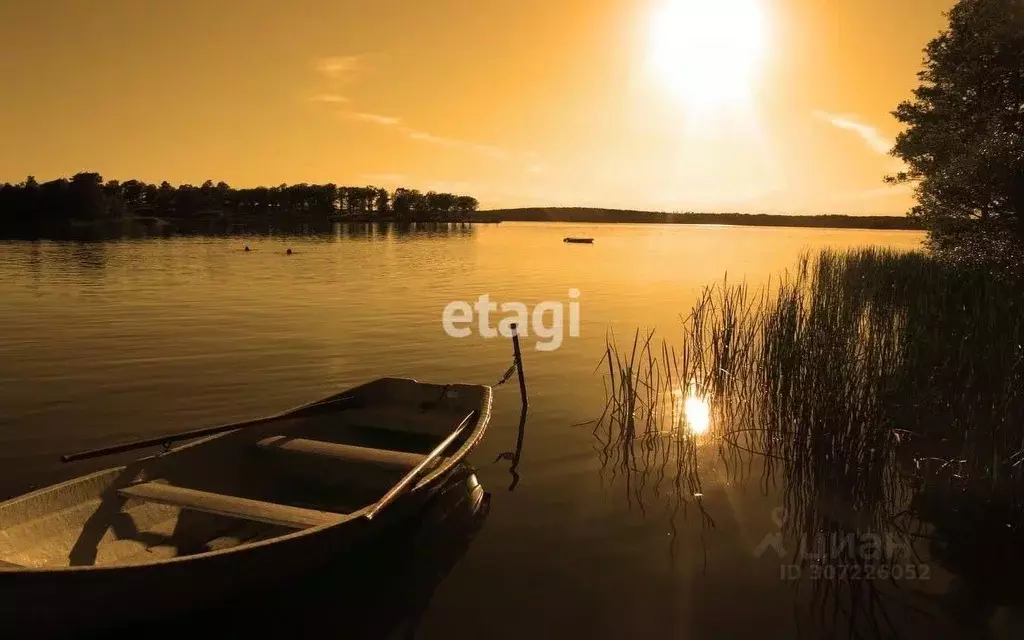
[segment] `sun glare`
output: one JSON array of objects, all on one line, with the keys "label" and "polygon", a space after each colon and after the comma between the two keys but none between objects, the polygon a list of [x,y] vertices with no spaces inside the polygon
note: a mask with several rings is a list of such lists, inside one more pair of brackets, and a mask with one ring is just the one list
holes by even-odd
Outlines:
[{"label": "sun glare", "polygon": [[748,101],[764,58],[767,36],[767,26],[761,0],[662,0],[663,4],[653,14],[648,39],[650,64],[659,84],[689,107],[699,110],[710,110],[727,107],[741,107]]},{"label": "sun glare", "polygon": [[710,409],[708,401],[704,398],[696,395],[690,395],[685,399],[684,410],[687,424],[691,432],[697,435],[702,435],[708,432],[710,425]]},{"label": "sun glare", "polygon": [[710,403],[707,397],[698,393],[695,381],[691,381],[688,389],[677,388],[673,390],[672,394],[675,405],[674,413],[681,422],[681,426],[693,434],[698,436],[706,434],[709,430],[711,425],[711,418]]}]

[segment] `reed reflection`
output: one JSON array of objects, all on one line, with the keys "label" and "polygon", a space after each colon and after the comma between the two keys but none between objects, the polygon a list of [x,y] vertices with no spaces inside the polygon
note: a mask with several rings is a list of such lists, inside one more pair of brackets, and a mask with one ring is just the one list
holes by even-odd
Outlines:
[{"label": "reed reflection", "polygon": [[[766,538],[779,555],[781,577],[793,588],[799,626],[806,637],[917,637],[925,627],[946,633],[951,623],[977,632],[999,608],[1018,606],[1024,599],[1017,577],[1024,564],[1019,538],[1024,527],[1024,434],[1011,426],[1024,418],[1024,360],[1012,347],[1024,332],[1024,319],[1009,312],[1015,294],[972,279],[941,273],[917,257],[874,251],[804,258],[795,274],[756,294],[729,283],[707,289],[684,323],[679,343],[653,348],[654,334],[637,332],[631,348],[623,351],[610,336],[603,360],[608,400],[596,430],[602,467],[626,477],[628,499],[640,502],[646,483],[658,487],[668,476],[677,496],[699,496],[708,474],[700,450],[712,441],[730,479],[738,483],[758,474],[763,495],[777,502],[777,538]],[[918,278],[909,285],[891,274],[911,270]],[[713,523],[713,510],[698,499],[706,521]]]},{"label": "reed reflection", "polygon": [[710,404],[694,385],[691,389],[693,396],[679,388],[677,381],[690,378],[679,373],[686,370],[690,361],[686,359],[666,361],[669,351],[659,352],[652,347],[654,334],[636,332],[628,357],[623,357],[611,335],[599,369],[607,365],[605,380],[607,398],[604,410],[595,424],[593,433],[597,440],[602,482],[611,487],[621,480],[630,509],[635,505],[645,517],[652,505],[662,505],[672,531],[669,540],[669,555],[674,564],[677,549],[679,516],[687,517],[690,506],[695,507],[700,515],[702,528],[714,528],[714,521],[704,505],[700,449],[707,442],[712,421]]}]

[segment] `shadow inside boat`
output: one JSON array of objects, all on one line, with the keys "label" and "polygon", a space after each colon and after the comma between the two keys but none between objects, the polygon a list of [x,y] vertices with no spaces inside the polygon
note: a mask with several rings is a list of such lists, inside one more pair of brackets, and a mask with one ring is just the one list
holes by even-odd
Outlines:
[{"label": "shadow inside boat", "polygon": [[420,619],[427,609],[434,591],[467,550],[489,513],[490,499],[471,468],[463,468],[417,513],[403,527],[390,529],[368,544],[332,560],[299,580],[252,590],[219,602],[216,606],[171,619],[151,620],[104,632],[103,637],[175,637],[200,627],[206,633],[227,633],[234,637],[251,632],[261,635],[278,634],[282,637],[413,638]]}]

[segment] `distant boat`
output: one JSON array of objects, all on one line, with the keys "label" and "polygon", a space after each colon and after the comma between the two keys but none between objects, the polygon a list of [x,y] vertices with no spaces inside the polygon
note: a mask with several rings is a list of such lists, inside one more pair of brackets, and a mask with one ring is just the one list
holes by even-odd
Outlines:
[{"label": "distant boat", "polygon": [[[490,386],[424,384],[411,379],[384,378],[270,418],[188,432],[191,443],[125,465],[92,473],[0,503],[0,601],[24,623],[65,630],[102,626],[111,616],[148,618],[207,604],[255,585],[268,585],[312,569],[403,523],[443,486],[482,438],[489,420],[492,395]],[[68,461],[95,457],[159,442],[155,439],[64,457]]]},{"label": "distant boat", "polygon": [[564,243],[585,244],[593,244],[595,239],[591,238],[586,238],[568,237],[564,239]]}]

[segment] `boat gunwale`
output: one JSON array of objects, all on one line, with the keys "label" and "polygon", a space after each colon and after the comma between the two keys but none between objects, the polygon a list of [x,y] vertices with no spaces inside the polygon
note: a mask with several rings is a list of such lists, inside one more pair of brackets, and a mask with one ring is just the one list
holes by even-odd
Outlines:
[{"label": "boat gunwale", "polygon": [[[343,517],[339,522],[326,523],[258,541],[245,543],[229,548],[144,562],[106,565],[85,565],[52,567],[0,566],[0,581],[6,575],[39,574],[61,574],[81,572],[113,572],[202,560],[250,550],[319,533],[363,519],[376,503],[371,503],[350,514],[338,514]],[[406,490],[399,499],[418,492],[437,481],[441,476],[450,472],[468,456],[481,440],[490,420],[493,398],[493,388],[488,385],[465,385],[482,389],[483,395],[481,405],[473,410],[476,415],[472,432],[455,452],[413,486]],[[0,507],[24,500],[99,476],[126,470],[129,465],[121,465],[78,476],[56,484],[49,485],[0,503]],[[378,379],[349,391],[296,407],[270,419],[292,419],[296,413],[376,382],[402,380],[424,385],[415,379],[389,377]],[[238,432],[241,428],[201,438],[170,450],[141,458],[132,464],[171,455]]]}]

